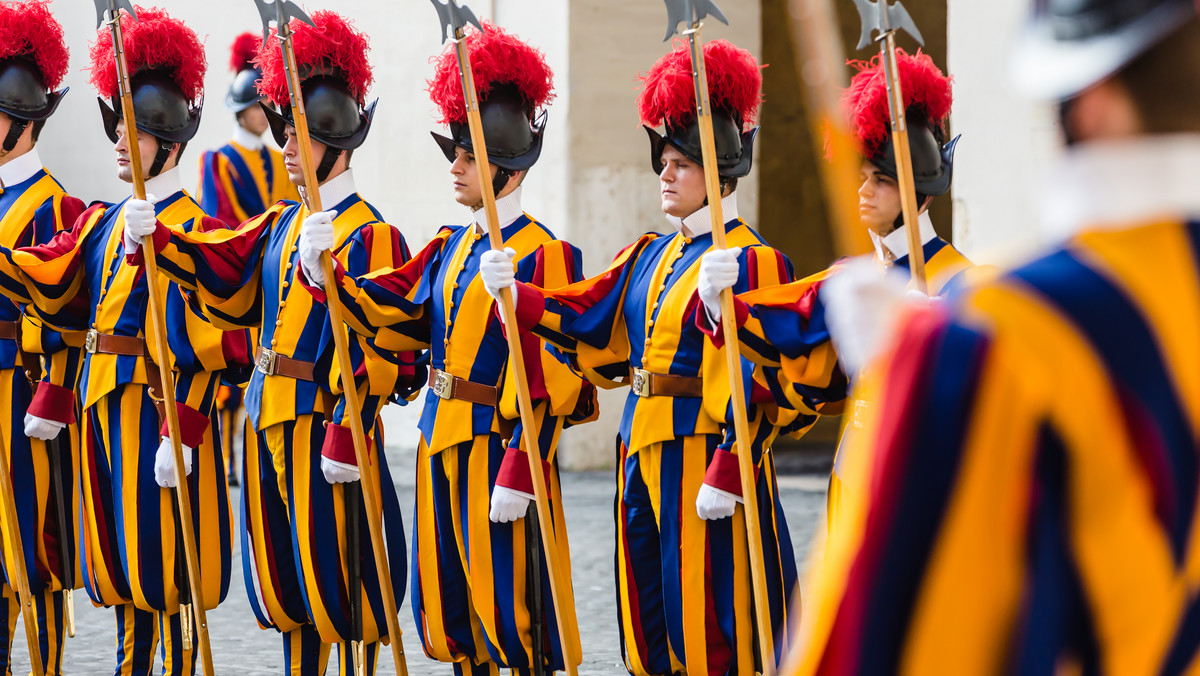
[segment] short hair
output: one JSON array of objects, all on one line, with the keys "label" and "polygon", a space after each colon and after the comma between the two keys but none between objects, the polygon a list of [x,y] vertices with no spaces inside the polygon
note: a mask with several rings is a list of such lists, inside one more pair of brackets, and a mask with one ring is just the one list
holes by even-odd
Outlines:
[{"label": "short hair", "polygon": [[1193,16],[1182,26],[1133,61],[1114,76],[1114,81],[1124,87],[1132,99],[1145,134],[1170,134],[1200,131],[1200,31],[1200,18]]}]

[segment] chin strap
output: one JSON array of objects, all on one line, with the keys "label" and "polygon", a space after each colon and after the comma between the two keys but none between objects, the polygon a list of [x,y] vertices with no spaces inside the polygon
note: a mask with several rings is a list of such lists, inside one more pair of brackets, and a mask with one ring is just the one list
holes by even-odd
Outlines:
[{"label": "chin strap", "polygon": [[30,122],[26,120],[11,118],[11,124],[8,132],[3,141],[1,154],[6,154],[10,152],[14,149]]},{"label": "chin strap", "polygon": [[[316,170],[316,176],[318,183],[323,183],[328,177],[337,161],[343,153],[343,150],[334,148],[330,146],[326,146],[326,151],[319,165]],[[334,205],[323,205],[331,207]]]},{"label": "chin strap", "polygon": [[499,167],[497,167],[497,171],[492,181],[493,189],[493,194],[498,197],[507,184],[511,177],[515,175],[513,171]]},{"label": "chin strap", "polygon": [[159,140],[159,145],[148,174],[150,178],[154,178],[160,174],[169,158],[170,152],[174,147],[174,143]]}]

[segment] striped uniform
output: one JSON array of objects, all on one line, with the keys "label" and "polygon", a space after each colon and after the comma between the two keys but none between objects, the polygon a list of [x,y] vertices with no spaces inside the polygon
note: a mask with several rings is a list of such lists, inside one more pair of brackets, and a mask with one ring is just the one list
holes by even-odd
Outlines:
[{"label": "striped uniform", "polygon": [[878,404],[867,418],[858,471],[869,470],[869,493],[848,500],[844,513],[859,535],[836,544],[815,582],[818,599],[799,673],[1161,673],[1193,673],[1199,667],[1195,571],[1200,569],[1196,539],[1200,376],[1195,347],[1200,337],[1200,223],[1149,222],[1141,226],[1080,234],[1064,247],[957,297],[952,305],[914,310],[894,348],[867,380]]},{"label": "striped uniform", "polygon": [[255,151],[232,141],[218,149],[205,152],[200,158],[200,176],[199,204],[206,213],[234,227],[265,212],[272,205],[283,200],[297,201],[298,193],[285,168],[283,156],[279,151],[263,145]]},{"label": "striped uniform", "polygon": [[[7,299],[0,299],[0,321],[9,337],[0,340],[0,407],[11,412],[0,420],[0,439],[5,450],[5,467],[10,467],[25,567],[37,609],[42,661],[48,675],[61,673],[64,626],[62,589],[79,588],[76,518],[78,506],[77,471],[79,456],[79,431],[75,389],[82,361],[81,350],[66,343],[75,338],[47,327],[32,309],[27,317],[21,306]],[[35,153],[26,160],[37,167],[33,174],[5,186],[0,194],[0,243],[12,247],[48,242],[59,231],[70,226],[84,209],[83,202],[66,195],[64,188],[42,167]],[[8,635],[0,663],[0,674],[10,671],[9,657],[20,608],[13,590],[15,571],[6,563],[16,559],[9,542],[7,514],[0,511],[0,524],[4,529],[3,550],[6,606],[0,609],[0,636]],[[57,440],[57,466],[52,461],[49,442],[25,436],[24,417],[27,412],[66,424]],[[59,542],[65,538],[74,567],[63,571]],[[59,473],[65,514],[60,512],[51,473]]]},{"label": "striped uniform", "polygon": [[[646,235],[622,252],[603,274],[554,291],[519,285],[518,322],[574,356],[588,378],[600,386],[614,387],[636,367],[657,374],[704,378],[705,397],[628,395],[620,427],[617,566],[618,608],[626,665],[632,674],[717,673],[753,674],[757,657],[754,648],[750,573],[743,512],[739,509],[733,518],[705,522],[697,515],[695,503],[702,481],[740,496],[734,445],[726,443],[728,377],[713,375],[708,364],[721,368],[725,358],[690,321],[700,258],[711,247],[711,234],[695,237]],[[765,452],[778,430],[765,407],[751,405],[752,451],[763,480],[757,486],[771,616],[776,628],[787,620],[787,598],[796,578],[793,550],[776,487],[772,456]],[[727,223],[728,245],[746,247],[740,258],[744,270],[734,290],[742,291],[789,281],[792,267],[783,255],[765,246],[761,238],[740,219]]]},{"label": "striped uniform", "polygon": [[[377,272],[357,280],[347,274],[339,279],[348,322],[359,333],[375,333],[377,346],[398,351],[430,348],[431,367],[472,382],[498,388],[499,406],[442,398],[430,387],[420,422],[413,560],[413,612],[427,655],[455,665],[455,673],[496,673],[503,666],[528,674],[532,663],[531,615],[527,586],[526,525],[523,519],[510,523],[492,523],[488,517],[492,487],[497,484],[533,493],[505,337],[478,275],[480,256],[489,248],[481,227],[444,227],[429,245],[402,268]],[[525,334],[523,349],[538,422],[540,449],[554,515],[558,554],[569,581],[569,554],[555,454],[563,426],[585,420],[595,413],[594,390],[531,334]],[[506,246],[517,250],[517,277],[524,281],[556,289],[582,277],[580,252],[523,213],[500,230]],[[545,565],[541,579],[547,668],[561,672],[565,668]],[[573,612],[573,591],[567,586],[560,601]]]},{"label": "striped uniform", "polygon": [[[257,151],[232,141],[221,148],[206,152],[201,156],[199,202],[205,212],[233,227],[262,214],[270,206],[282,200],[299,200],[298,191],[287,175],[282,153],[263,144]],[[237,419],[242,406],[244,382],[239,371],[227,371],[217,394],[217,422],[218,440],[231,480],[236,479],[232,449],[237,433]],[[257,332],[246,330],[240,333],[230,332],[229,337],[243,336],[247,351],[257,344]]]},{"label": "striped uniform", "polygon": [[[829,488],[827,517],[829,532],[833,532],[848,481],[852,490],[862,490],[862,482],[846,473],[848,447],[852,448],[870,404],[860,393],[847,404],[848,382],[829,339],[823,296],[819,291],[825,281],[840,268],[836,264],[829,269],[789,284],[749,292],[736,299],[741,354],[759,366],[758,379],[768,385],[780,405],[794,408],[801,418],[792,431],[796,436],[816,422],[817,415],[838,415],[847,409],[851,415],[839,444]],[[934,236],[923,245],[929,291],[933,295],[944,295],[964,285],[975,270],[971,262],[945,240]],[[698,315],[698,326],[707,330],[717,345],[723,345],[723,333],[708,328],[708,322]],[[910,258],[904,254],[893,261],[892,266],[907,276]]]},{"label": "striped uniform", "polygon": [[[157,639],[154,626],[164,623],[164,663],[170,673],[191,673],[196,658],[169,635],[179,633],[179,582],[187,569],[177,541],[173,493],[154,482],[155,454],[165,430],[151,395],[152,364],[146,357],[95,352],[85,356],[81,381],[85,444],[80,471],[83,517],[80,536],[84,585],[95,604],[118,607],[118,674],[140,674],[149,666]],[[73,227],[41,246],[5,251],[0,260],[0,283],[9,297],[34,304],[49,323],[76,328],[88,328],[97,334],[148,338],[146,345],[153,345],[152,327],[146,324],[147,290],[143,268],[130,262],[123,241],[123,205],[95,204],[80,216]],[[172,354],[183,444],[195,450],[189,487],[206,609],[215,608],[224,598],[229,586],[232,541],[231,515],[223,468],[209,428],[217,374],[226,364],[221,332],[191,308],[178,288],[162,278],[156,281],[166,306],[167,343]],[[175,231],[222,227],[208,218],[184,191],[177,191],[154,205],[160,221]]]},{"label": "striped uniform", "polygon": [[[285,658],[291,674],[324,674],[330,645],[351,639],[351,614],[348,604],[344,484],[330,485],[320,473],[321,448],[329,443],[343,450],[353,445],[345,423],[345,407],[328,312],[301,288],[296,294],[300,225],[310,212],[303,204],[279,203],[235,231],[196,234],[160,231],[161,270],[192,290],[208,315],[225,328],[261,327],[260,346],[287,358],[315,364],[312,381],[256,368],[245,393],[248,425],[243,463],[242,544],[244,574],[251,605],[261,626],[284,632]],[[398,356],[377,350],[370,340],[355,338],[349,343],[364,426],[379,467],[379,474],[363,473],[380,486],[383,524],[393,586],[399,603],[404,594],[405,542],[398,500],[384,454],[378,413],[396,388],[406,386],[414,373],[412,354]],[[334,256],[354,275],[401,265],[409,256],[403,237],[355,192],[325,207],[336,212]],[[362,577],[363,639],[370,644],[386,637],[387,625],[364,511],[359,536]],[[341,669],[348,669],[349,651],[340,650]],[[344,186],[353,177],[347,172],[334,179]]]}]

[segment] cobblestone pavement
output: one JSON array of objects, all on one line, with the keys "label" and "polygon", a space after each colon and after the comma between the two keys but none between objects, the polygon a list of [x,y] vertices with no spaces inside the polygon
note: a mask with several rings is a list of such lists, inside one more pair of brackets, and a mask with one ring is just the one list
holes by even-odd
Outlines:
[{"label": "cobblestone pavement", "polygon": [[[572,564],[584,659],[581,675],[625,674],[620,658],[613,570],[614,527],[613,523],[614,475],[610,472],[564,474],[563,482],[564,506],[571,540]],[[227,601],[208,615],[216,673],[221,675],[276,676],[283,674],[281,640],[276,632],[259,630],[247,603],[238,548],[234,546],[234,572]],[[78,624],[78,637],[66,641],[64,674],[113,674],[115,654],[115,627],[113,610],[93,607],[82,589],[75,596]],[[798,557],[803,557],[825,501],[825,479],[816,475],[780,477],[780,491]],[[408,656],[409,672],[414,676],[452,673],[450,666],[427,659],[419,647],[411,611],[407,601],[400,607],[400,620]],[[414,455],[410,452],[391,449],[387,452],[405,512],[406,536],[411,520]],[[28,656],[21,627],[17,629],[13,674],[28,673]],[[393,674],[390,655],[383,653],[378,674]],[[336,666],[327,673],[336,674]]]}]

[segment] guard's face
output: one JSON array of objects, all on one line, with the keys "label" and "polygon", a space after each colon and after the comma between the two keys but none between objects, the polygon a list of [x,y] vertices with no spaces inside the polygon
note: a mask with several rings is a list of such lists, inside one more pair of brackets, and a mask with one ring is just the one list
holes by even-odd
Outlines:
[{"label": "guard's face", "polygon": [[266,115],[260,106],[256,104],[238,113],[238,121],[243,129],[256,136],[260,136],[266,132],[269,125]]},{"label": "guard's face", "polygon": [[[482,208],[483,194],[474,155],[461,148],[456,148],[456,157],[450,168],[454,198],[461,205],[474,209]],[[489,168],[489,179],[495,175],[496,167],[493,163]]]},{"label": "guard's face", "polygon": [[[130,144],[126,132],[125,122],[121,119],[118,123],[116,128],[118,139],[114,148],[117,153],[117,174],[119,179],[128,183],[132,183],[133,179]],[[158,140],[146,133],[138,133],[137,138],[143,178],[147,179],[159,146]],[[170,160],[164,170],[171,166]]]},{"label": "guard's face", "polygon": [[686,218],[703,207],[707,195],[704,176],[703,166],[687,157],[673,146],[667,145],[664,149],[661,156],[664,167],[660,175],[660,182],[662,209],[664,213],[679,218]]},{"label": "guard's face", "polygon": [[[298,137],[294,126],[288,124],[284,131],[286,142],[282,150],[285,162],[285,167],[291,182],[297,186],[305,186],[305,180],[300,156]],[[312,160],[314,168],[319,167],[327,146],[311,138],[309,140]]]},{"label": "guard's face", "polygon": [[882,173],[874,164],[864,161],[860,175],[861,184],[858,192],[860,218],[864,226],[878,234],[885,235],[892,231],[895,223],[901,212],[900,194],[896,180]]}]

